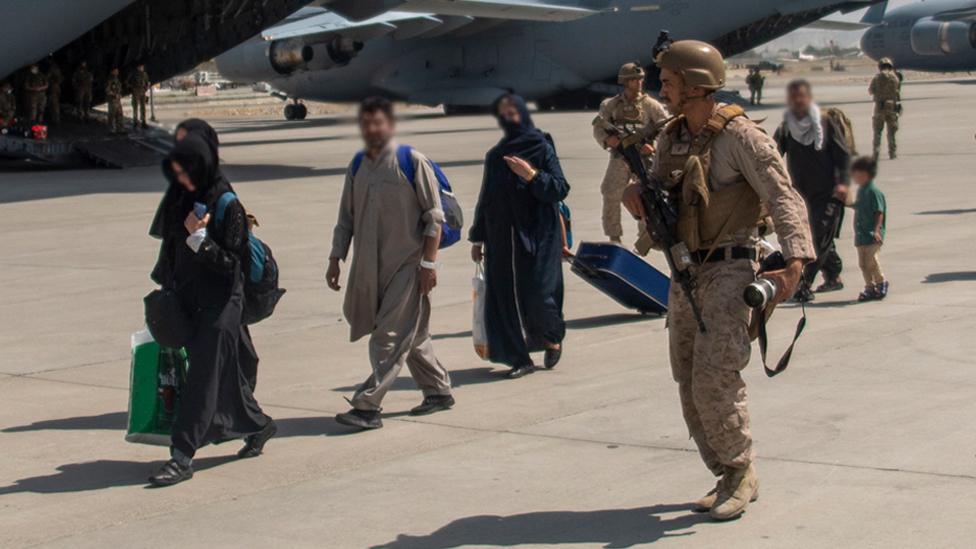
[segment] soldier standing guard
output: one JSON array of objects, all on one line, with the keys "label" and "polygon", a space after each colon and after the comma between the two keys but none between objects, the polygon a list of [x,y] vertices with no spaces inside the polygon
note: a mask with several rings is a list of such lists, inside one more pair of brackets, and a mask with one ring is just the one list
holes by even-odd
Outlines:
[{"label": "soldier standing guard", "polygon": [[882,140],[882,133],[887,125],[887,134],[890,159],[897,159],[897,143],[896,136],[899,126],[899,120],[901,109],[901,81],[894,68],[892,60],[888,58],[882,58],[879,62],[879,72],[870,83],[869,92],[874,98],[875,104],[873,119],[874,141],[874,156],[876,160],[880,155]]},{"label": "soldier standing guard", "polygon": [[750,91],[750,105],[761,105],[762,101],[762,96],[765,78],[761,73],[760,67],[753,67],[746,79],[746,82]]},{"label": "soldier standing guard", "polygon": [[118,68],[112,68],[105,87],[105,92],[108,105],[108,120],[112,133],[125,133],[123,118],[124,119],[121,100],[123,93],[122,84],[118,77],[119,73]]},{"label": "soldier standing guard", "polygon": [[89,120],[92,96],[93,75],[89,70],[86,62],[83,61],[76,70],[72,78],[72,84],[75,91],[76,105],[81,119],[86,122]]},{"label": "soldier standing guard", "polygon": [[[624,191],[634,177],[624,158],[616,149],[622,137],[615,133],[611,127],[630,127],[644,134],[643,154],[648,157],[653,154],[653,141],[662,122],[668,115],[663,106],[644,92],[645,70],[636,63],[627,63],[620,68],[617,81],[624,86],[623,92],[602,102],[598,115],[593,123],[594,138],[601,147],[611,151],[609,162],[601,188],[603,199],[603,227],[606,236],[616,243],[622,243],[623,229],[621,222],[621,203]],[[645,234],[642,225],[639,230],[639,236]],[[647,254],[646,247],[640,252]]]},{"label": "soldier standing guard", "polygon": [[131,98],[133,113],[133,127],[136,128],[140,120],[142,129],[148,128],[146,117],[146,107],[148,99],[147,95],[151,82],[149,77],[145,70],[145,64],[139,64],[136,71],[130,74],[127,80],[127,84],[131,92]]},{"label": "soldier standing guard", "polygon": [[51,123],[56,124],[60,124],[61,120],[60,103],[61,88],[64,79],[60,68],[56,62],[52,59],[48,68],[47,75],[48,84],[47,97],[47,104]]},{"label": "soldier standing guard", "polygon": [[[765,208],[771,217],[787,262],[786,269],[762,274],[776,284],[775,304],[790,298],[798,286],[804,264],[815,257],[805,202],[793,187],[786,167],[772,139],[737,106],[717,103],[714,93],[726,85],[725,63],[717,49],[703,42],[687,40],[675,42],[657,56],[656,62],[661,71],[662,99],[677,117],[667,125],[658,139],[652,174],[679,195],[677,237],[688,247],[695,302],[700,306],[705,329],[701,332],[689,300],[678,283],[672,284],[668,318],[669,344],[673,377],[677,381],[684,420],[706,466],[720,479],[714,489],[695,503],[697,511],[709,512],[715,520],[737,519],[758,496],[758,479],[755,472],[745,384],[740,373],[749,364],[751,349],[749,326],[753,311],[743,300],[744,289],[757,278],[759,230]],[[633,183],[626,192],[625,205],[634,215],[645,218],[641,186]]]},{"label": "soldier standing guard", "polygon": [[29,120],[32,124],[43,122],[46,102],[46,92],[48,88],[48,81],[45,75],[41,73],[38,65],[31,65],[29,74],[24,85],[27,94],[29,113]]}]

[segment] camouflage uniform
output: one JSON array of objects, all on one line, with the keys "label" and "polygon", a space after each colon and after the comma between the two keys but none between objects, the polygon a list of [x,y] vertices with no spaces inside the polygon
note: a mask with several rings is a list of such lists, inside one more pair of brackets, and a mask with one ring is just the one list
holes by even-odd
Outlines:
[{"label": "camouflage uniform", "polygon": [[4,84],[0,89],[0,119],[2,119],[2,123],[0,123],[0,127],[11,124],[16,116],[16,101],[13,93],[12,92],[12,87],[8,84]]},{"label": "camouflage uniform", "polygon": [[123,92],[122,85],[117,75],[110,75],[105,88],[106,99],[108,104],[108,119],[109,125],[113,133],[122,133],[125,131],[124,126],[124,117],[121,100]]},{"label": "camouflage uniform", "polygon": [[133,112],[133,125],[135,126],[140,120],[143,127],[147,126],[146,117],[146,107],[148,99],[147,94],[151,83],[148,74],[144,71],[137,70],[130,74],[127,80],[127,84],[131,92],[131,101]]},{"label": "camouflage uniform", "polygon": [[[602,102],[598,116],[616,126],[638,126],[645,133],[647,142],[653,142],[659,123],[669,117],[664,106],[643,92],[633,103],[622,93]],[[614,150],[611,154],[608,166],[601,187],[603,198],[603,227],[606,237],[619,241],[623,235],[623,228],[621,222],[621,204],[624,192],[628,185],[633,179],[633,174],[621,154]],[[594,123],[593,135],[600,146],[605,148],[607,139],[612,135],[600,124]],[[640,231],[643,235],[643,226]]]},{"label": "camouflage uniform", "polygon": [[47,74],[47,78],[49,87],[47,91],[47,104],[51,122],[55,124],[59,124],[61,120],[60,103],[61,90],[64,78],[58,64],[52,63]]},{"label": "camouflage uniform", "polygon": [[76,106],[82,119],[88,121],[91,107],[92,96],[93,74],[85,67],[80,66],[73,75],[72,82],[75,92]]},{"label": "camouflage uniform", "polygon": [[29,112],[29,120],[33,123],[42,122],[44,118],[44,111],[46,104],[46,88],[48,84],[47,77],[39,72],[29,74],[25,81],[25,90],[27,94]]},{"label": "camouflage uniform", "polygon": [[[748,259],[728,259],[691,267],[696,278],[695,299],[701,307],[707,332],[700,333],[689,303],[677,284],[672,285],[668,318],[672,374],[678,384],[683,416],[705,464],[717,477],[733,469],[742,470],[751,466],[753,458],[746,388],[740,373],[749,363],[751,351],[749,328],[752,311],[743,301],[743,289],[754,280],[758,264]],[[771,138],[752,121],[740,116],[732,120],[711,142],[707,182],[714,193],[746,182],[753,189],[772,217],[786,258],[815,258],[805,201],[793,187],[784,162]],[[685,158],[692,146],[693,137],[684,122],[679,120],[659,137],[653,170],[657,177],[670,182],[675,158]],[[715,243],[717,254],[725,254],[728,246],[755,247],[759,237],[757,227],[752,227],[734,232]]]},{"label": "camouflage uniform", "polygon": [[874,139],[873,143],[875,157],[879,156],[882,143],[882,133],[887,125],[887,134],[890,158],[895,158],[897,154],[897,145],[896,136],[899,126],[899,109],[901,82],[894,70],[884,69],[875,76],[870,85],[869,92],[874,98],[875,104],[873,119]]},{"label": "camouflage uniform", "polygon": [[747,76],[746,81],[750,91],[750,104],[755,105],[761,105],[762,100],[762,96],[765,79],[758,70],[754,70]]}]

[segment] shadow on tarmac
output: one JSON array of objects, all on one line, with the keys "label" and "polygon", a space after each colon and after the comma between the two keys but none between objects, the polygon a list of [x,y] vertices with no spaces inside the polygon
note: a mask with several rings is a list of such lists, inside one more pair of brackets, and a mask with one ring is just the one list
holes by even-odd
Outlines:
[{"label": "shadow on tarmac", "polygon": [[976,271],[963,271],[959,272],[954,272],[934,273],[927,276],[922,282],[927,284],[953,282],[972,281],[976,281]]},{"label": "shadow on tarmac", "polygon": [[98,415],[86,416],[39,421],[26,425],[3,428],[0,432],[7,433],[13,433],[52,430],[125,430],[128,416],[127,412],[113,412]]},{"label": "shadow on tarmac", "polygon": [[959,215],[963,214],[976,213],[976,208],[968,208],[964,209],[955,209],[937,210],[933,210],[917,212],[915,215]]},{"label": "shadow on tarmac", "polygon": [[[493,368],[489,366],[485,367],[473,368],[459,370],[451,370],[450,375],[453,388],[465,386],[500,381],[506,379],[493,373]],[[419,388],[410,376],[400,376],[394,382],[391,390],[396,391],[415,391]],[[350,386],[337,387],[332,390],[336,392],[354,392],[358,387],[358,385]],[[278,425],[281,426],[280,420]]]},{"label": "shadow on tarmac", "polygon": [[[19,479],[10,485],[0,487],[0,496],[15,493],[69,493],[98,490],[114,487],[130,486],[146,484],[146,480],[150,474],[158,468],[162,461],[154,462],[111,460],[99,460],[61,465],[54,474]],[[194,459],[193,466],[195,473],[227,463],[238,458],[232,455]]]},{"label": "shadow on tarmac", "polygon": [[[567,320],[566,325],[567,329],[574,330],[582,330],[600,328],[615,325],[626,324],[656,320],[665,318],[663,316],[620,313],[618,314],[603,315]],[[471,330],[457,332],[437,334],[432,335],[432,340],[463,339],[469,339],[473,335]]]},{"label": "shadow on tarmac", "polygon": [[[536,512],[507,516],[483,515],[461,518],[426,536],[399,535],[396,540],[372,547],[375,549],[444,549],[465,546],[499,546],[575,544],[602,544],[606,548],[623,548],[654,542],[663,538],[694,535],[694,531],[680,532],[710,519],[707,514],[692,513],[690,504],[662,504],[648,507],[592,511],[568,511]],[[663,519],[658,515],[682,511],[688,512],[675,518]]]}]

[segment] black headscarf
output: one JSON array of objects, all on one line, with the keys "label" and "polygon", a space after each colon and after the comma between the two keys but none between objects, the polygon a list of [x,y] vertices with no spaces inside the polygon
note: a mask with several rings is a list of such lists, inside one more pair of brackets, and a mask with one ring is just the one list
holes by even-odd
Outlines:
[{"label": "black headscarf", "polygon": [[[505,134],[497,148],[504,156],[517,156],[538,167],[544,162],[546,151],[549,144],[549,138],[545,133],[535,127],[525,101],[521,96],[513,94],[504,94],[493,103],[493,112]],[[511,101],[517,109],[521,119],[518,124],[514,124],[502,118],[498,112],[500,105],[505,100]]]},{"label": "black headscarf", "polygon": [[[170,162],[172,158],[167,157],[163,162],[163,172],[170,184],[159,204],[157,211],[151,224],[149,234],[155,238],[162,239],[166,233],[166,221],[168,211],[175,208],[183,209],[178,201],[185,198],[183,189],[173,176]],[[219,138],[215,129],[204,120],[197,118],[192,118],[183,121],[177,125],[176,131],[183,129],[188,133],[184,139],[195,136],[203,141],[210,151],[213,167],[217,176],[223,178],[219,170]]]},{"label": "black headscarf", "polygon": [[[196,134],[188,134],[184,139],[176,143],[173,149],[163,162],[162,171],[169,182],[169,186],[161,202],[150,230],[151,235],[158,238],[166,238],[183,223],[183,219],[192,208],[194,202],[202,202],[212,209],[220,195],[232,189],[217,167],[216,159],[207,140]],[[188,175],[196,190],[192,191],[186,190],[178,181],[173,171],[172,164],[175,160]]]},{"label": "black headscarf", "polygon": [[181,129],[185,130],[188,134],[194,134],[199,136],[205,140],[210,147],[215,158],[219,159],[219,138],[215,129],[204,120],[197,118],[191,118],[179,123],[176,128],[176,133]]}]

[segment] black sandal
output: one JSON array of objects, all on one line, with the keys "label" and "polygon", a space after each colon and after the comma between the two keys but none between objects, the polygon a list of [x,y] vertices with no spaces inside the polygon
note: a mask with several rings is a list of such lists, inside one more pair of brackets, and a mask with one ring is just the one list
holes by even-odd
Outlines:
[{"label": "black sandal", "polygon": [[149,477],[148,481],[150,485],[157,487],[162,487],[171,486],[190,479],[193,477],[193,470],[191,465],[184,466],[175,460],[170,459],[154,475]]},{"label": "black sandal", "polygon": [[268,423],[260,432],[248,436],[245,440],[245,446],[237,453],[237,457],[241,459],[257,457],[262,454],[264,445],[277,433],[277,427],[275,422],[269,418]]}]

